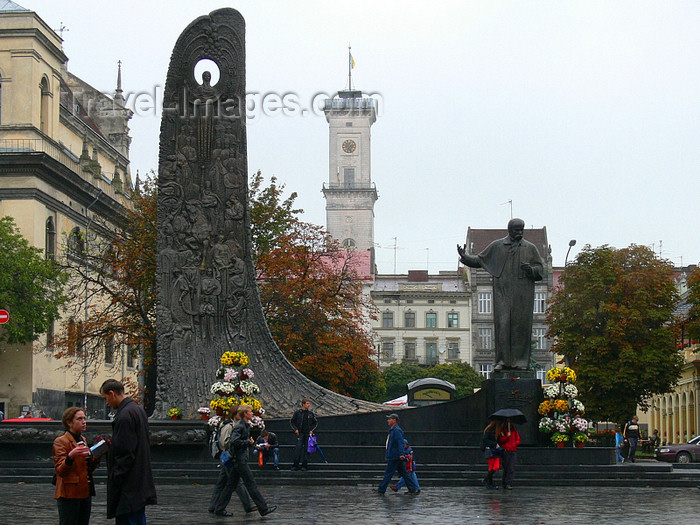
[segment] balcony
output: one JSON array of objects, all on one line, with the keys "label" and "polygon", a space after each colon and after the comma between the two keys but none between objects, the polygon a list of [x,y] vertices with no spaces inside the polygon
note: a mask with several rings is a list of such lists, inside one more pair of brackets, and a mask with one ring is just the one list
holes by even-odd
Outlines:
[{"label": "balcony", "polygon": [[371,98],[363,98],[360,97],[356,98],[342,98],[326,99],[324,102],[324,111],[335,110],[370,109],[376,111],[378,106],[377,101]]},{"label": "balcony", "polygon": [[47,138],[17,138],[13,139],[0,139],[0,154],[15,153],[45,153],[67,167],[77,173],[81,172],[78,158],[72,153],[57,143]]}]

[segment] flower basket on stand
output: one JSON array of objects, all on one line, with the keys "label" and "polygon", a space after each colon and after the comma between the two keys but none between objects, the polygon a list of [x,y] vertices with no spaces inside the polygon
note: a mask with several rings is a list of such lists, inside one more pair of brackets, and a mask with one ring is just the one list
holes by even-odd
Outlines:
[{"label": "flower basket on stand", "polygon": [[547,372],[546,376],[547,380],[554,382],[543,386],[543,392],[545,399],[539,406],[538,411],[541,416],[539,427],[540,433],[551,434],[550,439],[553,445],[559,448],[564,448],[570,440],[578,448],[583,447],[588,440],[588,430],[589,422],[582,417],[585,412],[585,407],[577,398],[579,391],[573,384],[576,380],[576,373],[570,367],[554,367]]}]

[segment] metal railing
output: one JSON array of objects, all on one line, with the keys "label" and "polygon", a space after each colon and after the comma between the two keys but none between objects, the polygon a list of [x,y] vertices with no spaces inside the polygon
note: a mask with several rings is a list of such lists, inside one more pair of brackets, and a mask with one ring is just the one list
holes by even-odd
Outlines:
[{"label": "metal railing", "polygon": [[337,109],[377,109],[377,101],[371,98],[337,98],[333,99],[326,99],[324,102],[324,110]]},{"label": "metal railing", "polygon": [[31,139],[24,138],[20,139],[0,139],[0,155],[5,154],[43,152],[74,171],[80,174],[80,164],[76,156],[60,145],[47,139],[41,138],[37,138]]},{"label": "metal railing", "polygon": [[375,183],[351,183],[323,183],[323,189],[338,190],[371,190],[376,191],[376,187]]}]

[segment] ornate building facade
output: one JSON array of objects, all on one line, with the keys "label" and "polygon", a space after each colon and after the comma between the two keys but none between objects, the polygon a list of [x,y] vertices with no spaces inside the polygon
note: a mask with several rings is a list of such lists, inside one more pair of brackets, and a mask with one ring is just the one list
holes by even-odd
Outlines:
[{"label": "ornate building facade", "polygon": [[[120,70],[114,99],[105,95],[68,71],[61,38],[35,13],[12,2],[4,2],[0,11],[0,216],[11,216],[30,244],[41,249],[47,258],[70,257],[79,262],[94,237],[109,238],[111,230],[123,223],[132,190],[129,160],[129,110],[123,106]],[[104,403],[97,392],[101,383],[107,377],[135,376],[138,363],[126,356],[126,349],[113,349],[112,355],[105,355],[106,363],[94,374],[88,374],[81,368],[66,370],[65,363],[54,358],[47,349],[47,340],[59,329],[62,320],[56,319],[52,328],[31,345],[0,345],[0,408],[7,417],[16,417],[26,411],[43,412],[57,419],[67,406],[84,406],[86,398],[90,415],[104,415]],[[75,311],[80,305],[73,304],[66,311]]]}]

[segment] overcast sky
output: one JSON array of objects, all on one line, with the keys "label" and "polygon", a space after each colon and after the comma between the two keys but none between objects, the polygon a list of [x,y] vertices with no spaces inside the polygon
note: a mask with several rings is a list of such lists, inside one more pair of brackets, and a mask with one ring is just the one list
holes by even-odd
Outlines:
[{"label": "overcast sky", "polygon": [[[380,99],[380,116],[372,128],[372,176],[380,196],[375,207],[375,237],[379,272],[393,272],[395,252],[398,272],[410,269],[453,270],[457,267],[456,243],[464,242],[467,228],[504,228],[512,212],[530,227],[546,226],[555,265],[563,265],[570,238],[578,240],[572,256],[585,244],[624,247],[632,243],[650,246],[677,265],[699,263],[700,245],[688,232],[698,221],[700,189],[700,2],[488,1],[394,2],[262,1],[130,1],[110,2],[19,0],[19,5],[34,10],[54,29],[65,23],[64,44],[71,71],[99,89],[114,91],[118,59],[123,62],[123,90],[145,108],[155,92],[161,94],[171,53],[178,36],[193,19],[221,7],[236,7],[247,20],[247,92],[261,94],[295,94],[306,109],[318,93],[333,94],[347,85],[347,47],[350,42],[355,62],[353,86]],[[256,111],[248,126],[248,170],[276,176],[298,195],[305,221],[325,225],[325,202],[320,188],[328,179],[328,126],[323,116],[310,111],[304,116],[266,115]],[[141,110],[132,120],[131,173],[156,169],[160,111]]]}]

